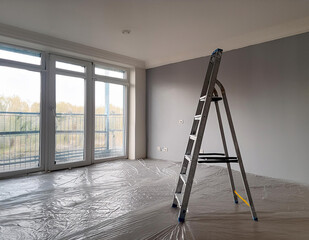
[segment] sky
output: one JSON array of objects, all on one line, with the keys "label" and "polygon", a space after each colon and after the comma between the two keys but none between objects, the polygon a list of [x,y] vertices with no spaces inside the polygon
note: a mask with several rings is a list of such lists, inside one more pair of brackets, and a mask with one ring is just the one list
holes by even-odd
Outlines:
[{"label": "sky", "polygon": [[0,80],[1,84],[0,91],[0,96],[8,97],[19,96],[22,101],[26,101],[30,105],[36,102],[40,102],[40,85],[41,87],[40,78],[40,73],[36,72],[33,72],[25,70],[13,68],[0,66]]}]

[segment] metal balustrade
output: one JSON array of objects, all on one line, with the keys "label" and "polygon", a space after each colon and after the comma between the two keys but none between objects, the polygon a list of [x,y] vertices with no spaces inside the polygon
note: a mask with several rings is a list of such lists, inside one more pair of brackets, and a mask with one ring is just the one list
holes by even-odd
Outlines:
[{"label": "metal balustrade", "polygon": [[[30,112],[0,112],[0,172],[20,170],[25,169],[38,167],[40,163],[40,113]],[[56,164],[78,161],[84,160],[84,114],[60,113],[56,113],[56,141],[55,158]],[[95,119],[95,159],[118,156],[124,156],[124,150],[123,141],[125,134],[124,135],[123,114],[110,114],[108,118],[106,114],[96,114]],[[108,132],[106,126],[110,126]]]}]

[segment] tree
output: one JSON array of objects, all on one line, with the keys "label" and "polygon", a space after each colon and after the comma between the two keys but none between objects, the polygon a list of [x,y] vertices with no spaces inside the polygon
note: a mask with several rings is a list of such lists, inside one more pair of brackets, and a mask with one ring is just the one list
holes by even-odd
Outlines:
[{"label": "tree", "polygon": [[29,112],[29,106],[27,102],[21,100],[19,96],[6,97],[2,96],[0,98],[0,105],[1,111],[12,112]]},{"label": "tree", "polygon": [[56,108],[58,113],[78,113],[83,114],[84,112],[84,107],[82,106],[76,106],[66,102],[59,102],[58,104],[57,102]]},{"label": "tree", "polygon": [[35,112],[36,113],[40,112],[40,103],[34,103],[32,104],[30,110],[31,108],[31,112]]}]

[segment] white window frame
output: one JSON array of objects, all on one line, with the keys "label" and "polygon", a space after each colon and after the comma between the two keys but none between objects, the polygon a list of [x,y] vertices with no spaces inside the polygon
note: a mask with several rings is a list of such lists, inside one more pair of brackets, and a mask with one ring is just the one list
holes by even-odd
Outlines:
[{"label": "white window frame", "polygon": [[[0,179],[15,176],[42,171],[51,171],[89,165],[106,161],[119,159],[128,158],[128,141],[129,137],[128,124],[129,114],[128,110],[129,102],[129,95],[130,69],[124,67],[97,61],[93,61],[88,59],[77,58],[60,54],[43,51],[38,50],[6,43],[0,42],[1,45],[41,54],[41,65],[38,65],[10,60],[0,59],[0,66],[4,66],[28,70],[41,73],[40,120],[40,167],[14,171],[0,172]],[[66,164],[54,164],[55,152],[55,136],[51,135],[55,133],[55,119],[54,115],[55,105],[55,78],[56,74],[79,77],[85,78],[85,105],[84,154],[84,161],[80,162],[74,162]],[[95,81],[101,81],[105,83],[110,83],[124,86],[123,106],[124,122],[124,149],[125,153],[123,156],[119,156],[95,160],[94,158],[95,124]],[[122,70],[125,74],[123,79],[93,74],[96,66],[100,68],[106,67],[109,69]],[[52,63],[57,61],[86,66],[85,73],[76,72],[62,69],[56,69]]]},{"label": "white window frame", "polygon": [[[128,115],[129,93],[129,84],[130,80],[129,78],[130,74],[130,69],[122,67],[116,67],[116,66],[100,62],[94,62],[93,65],[93,80],[94,84],[93,109],[94,113],[93,122],[93,146],[96,146],[95,145],[95,82],[98,81],[102,82],[107,83],[115,84],[124,86],[123,106],[124,122],[124,140],[123,138],[124,150],[125,154],[122,156],[111,157],[99,159],[95,159],[94,151],[94,147],[93,147],[92,151],[93,157],[93,163],[105,162],[106,161],[124,158],[128,158],[128,141],[129,137],[128,130]],[[103,68],[105,67],[109,69],[121,70],[124,71],[124,79],[111,77],[108,76],[98,75],[95,74],[95,67]]]},{"label": "white window frame", "polygon": [[[49,54],[50,68],[50,75],[48,83],[49,91],[48,103],[49,107],[48,115],[49,123],[49,139],[50,141],[49,146],[50,148],[48,160],[48,170],[56,170],[90,165],[92,156],[91,155],[91,127],[88,123],[92,121],[89,116],[91,115],[91,107],[90,108],[87,106],[91,106],[91,93],[93,91],[91,78],[92,70],[91,62],[76,59],[62,56],[54,54]],[[76,77],[85,79],[84,86],[84,94],[85,98],[84,107],[84,157],[82,161],[59,164],[55,164],[55,141],[56,131],[55,127],[56,99],[56,90],[55,86],[56,82],[56,74],[72,77]],[[55,66],[56,61],[58,61],[85,66],[85,73],[76,72],[62,69],[57,69]]]},{"label": "white window frame", "polygon": [[40,89],[41,87],[40,98],[40,120],[39,149],[39,167],[35,168],[23,169],[14,171],[0,172],[0,178],[4,178],[18,175],[41,171],[45,169],[46,161],[45,162],[46,156],[46,142],[44,137],[47,135],[46,114],[46,103],[45,99],[46,91],[46,78],[47,80],[46,71],[46,53],[36,50],[22,47],[0,42],[0,45],[10,47],[21,50],[30,51],[36,53],[41,54],[41,64],[39,65],[32,64],[15,61],[12,60],[0,59],[0,66],[15,68],[32,71],[35,72],[39,72],[41,76]]}]

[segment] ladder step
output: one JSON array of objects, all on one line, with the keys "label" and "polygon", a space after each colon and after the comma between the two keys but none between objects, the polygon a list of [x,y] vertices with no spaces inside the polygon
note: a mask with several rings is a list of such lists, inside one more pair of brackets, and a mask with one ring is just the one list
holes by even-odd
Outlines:
[{"label": "ladder step", "polygon": [[194,120],[201,120],[201,115],[196,115],[194,118]]},{"label": "ladder step", "polygon": [[187,182],[187,175],[185,174],[180,174],[180,177],[184,184],[188,183]]},{"label": "ladder step", "polygon": [[[222,97],[220,97],[214,96],[213,98],[212,96],[212,101],[215,102],[222,100]],[[206,99],[206,95],[201,97],[200,96],[200,101],[205,101]]]},{"label": "ladder step", "polygon": [[200,156],[198,160],[198,163],[237,163],[238,161],[237,157],[222,157],[210,156],[208,157],[204,156]]},{"label": "ladder step", "polygon": [[175,193],[175,197],[178,203],[178,207],[181,207],[182,205],[183,194],[181,193]]},{"label": "ladder step", "polygon": [[195,136],[197,135],[190,135],[190,139],[194,140],[195,141],[197,137]]},{"label": "ladder step", "polygon": [[228,160],[223,160],[217,159],[219,160],[211,159],[207,160],[209,159],[202,159],[197,161],[199,162],[197,163],[237,163],[238,161],[238,159],[234,160],[229,160],[227,159]]},{"label": "ladder step", "polygon": [[186,155],[184,156],[187,161],[190,162],[191,162],[191,156],[190,155]]},{"label": "ladder step", "polygon": [[217,160],[215,159],[222,160],[237,160],[237,157],[229,157],[221,156],[223,157],[215,156],[199,156],[199,159],[206,159]]},{"label": "ladder step", "polygon": [[218,101],[222,100],[222,97],[219,97],[215,96],[217,97],[212,97],[212,101],[214,102],[218,102]]},{"label": "ladder step", "polygon": [[208,155],[212,156],[210,155],[221,156],[225,156],[225,154],[223,153],[199,153],[200,158],[202,156],[210,156]]},{"label": "ladder step", "polygon": [[199,156],[198,163],[227,163],[236,162],[237,164],[238,160],[237,157],[226,157],[225,154],[221,153],[200,153]]}]

